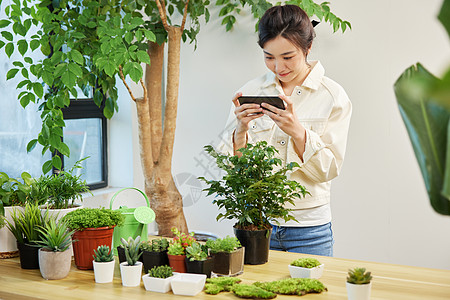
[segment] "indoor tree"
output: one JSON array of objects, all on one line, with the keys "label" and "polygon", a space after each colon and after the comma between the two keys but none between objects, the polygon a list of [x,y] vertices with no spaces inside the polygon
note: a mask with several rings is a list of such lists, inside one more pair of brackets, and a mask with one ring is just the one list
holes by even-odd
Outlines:
[{"label": "indoor tree", "polygon": [[[160,234],[171,235],[170,228],[175,227],[187,233],[181,197],[172,178],[171,169],[177,112],[181,42],[190,42],[197,46],[196,37],[200,30],[201,20],[207,23],[210,18],[209,10],[215,8],[220,10],[219,14],[226,31],[230,31],[236,22],[241,10],[248,6],[257,21],[273,3],[265,0],[218,0],[213,3],[208,0],[48,0],[41,1],[13,0],[4,9],[8,18],[0,20],[1,36],[0,46],[9,57],[16,51],[22,59],[13,62],[14,67],[7,72],[7,79],[22,76],[16,88],[20,91],[18,99],[24,108],[31,102],[40,104],[42,128],[37,138],[29,142],[26,150],[31,151],[38,143],[43,146],[43,153],[50,151],[53,155],[52,159],[44,163],[42,172],[47,173],[54,167],[60,170],[62,165],[60,155],[70,156],[70,148],[62,141],[64,122],[61,109],[70,105],[70,98],[77,98],[77,90],[81,89],[87,96],[92,89],[95,104],[103,107],[104,115],[110,119],[118,109],[116,78],[121,78],[137,107],[141,163],[143,167],[146,193],[151,200],[151,206],[155,210]],[[282,2],[298,5],[316,19],[330,23],[335,31],[349,29],[350,23],[339,18],[330,11],[329,2],[318,4],[311,0],[293,0]],[[127,77],[139,84],[143,91],[143,97],[136,97],[127,83]],[[168,43],[166,80],[163,80],[164,46]],[[29,54],[34,51],[40,51],[42,59],[33,59]],[[145,64],[145,77],[142,65]]]}]

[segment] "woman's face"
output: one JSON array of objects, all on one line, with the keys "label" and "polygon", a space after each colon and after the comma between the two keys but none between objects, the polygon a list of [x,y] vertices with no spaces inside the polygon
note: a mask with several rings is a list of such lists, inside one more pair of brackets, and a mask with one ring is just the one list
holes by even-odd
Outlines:
[{"label": "woman's face", "polygon": [[300,85],[303,81],[308,73],[309,69],[303,52],[292,43],[284,37],[279,36],[274,39],[267,41],[263,48],[265,63],[268,68],[275,74],[280,81],[281,85],[283,86],[291,84]]}]

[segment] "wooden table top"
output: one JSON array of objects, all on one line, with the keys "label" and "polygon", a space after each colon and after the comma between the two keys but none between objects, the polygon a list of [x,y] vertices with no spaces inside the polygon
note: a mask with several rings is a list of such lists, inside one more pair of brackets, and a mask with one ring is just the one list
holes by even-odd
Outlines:
[{"label": "wooden table top", "polygon": [[[268,281],[277,280],[289,277],[288,264],[295,259],[303,257],[314,257],[325,264],[324,273],[320,280],[329,290],[320,294],[308,294],[301,297],[302,300],[313,299],[319,300],[326,299],[347,299],[347,295],[345,282],[348,269],[356,267],[364,267],[373,273],[371,299],[386,299],[399,300],[418,299],[422,300],[445,299],[450,299],[450,271],[380,263],[326,257],[274,251],[270,251],[269,262],[263,265],[245,265],[243,274],[238,277],[245,283],[251,283],[255,281]],[[41,276],[39,270],[21,270],[18,258],[0,259],[0,299],[12,299],[16,300],[25,299],[143,299],[178,299],[186,298],[203,299],[239,299],[231,293],[223,293],[216,295],[208,295],[203,292],[194,297],[189,297],[174,295],[170,292],[165,294],[150,292],[145,290],[141,280],[141,287],[122,287],[119,268],[117,261],[113,283],[95,284],[93,271],[86,271],[78,270],[72,263],[72,269],[66,278],[59,280],[44,280]],[[288,296],[278,295],[276,299],[297,299],[298,296]]]}]

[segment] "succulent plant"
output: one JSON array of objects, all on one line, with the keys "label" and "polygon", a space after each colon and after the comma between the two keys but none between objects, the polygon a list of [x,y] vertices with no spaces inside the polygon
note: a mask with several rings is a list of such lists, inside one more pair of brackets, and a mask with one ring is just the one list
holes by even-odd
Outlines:
[{"label": "succulent plant", "polygon": [[173,276],[173,271],[172,267],[165,265],[161,265],[163,266],[156,266],[149,270],[148,273],[150,277],[160,278],[164,279]]},{"label": "succulent plant", "polygon": [[101,245],[96,249],[94,249],[94,253],[93,257],[96,263],[97,262],[109,262],[114,260],[113,252],[110,249],[110,247],[105,245]]},{"label": "succulent plant", "polygon": [[301,258],[293,261],[292,261],[290,265],[298,267],[307,268],[313,268],[318,266],[322,264],[316,259],[314,258]]},{"label": "succulent plant", "polygon": [[225,238],[221,239],[209,239],[206,241],[206,245],[210,250],[211,253],[226,252],[232,252],[237,249],[241,247],[239,240],[235,237],[226,236]]},{"label": "succulent plant", "polygon": [[366,284],[370,283],[371,279],[372,279],[371,272],[366,272],[366,268],[355,268],[352,270],[348,270],[347,282],[354,284]]},{"label": "succulent plant", "polygon": [[141,250],[145,251],[156,252],[161,252],[166,251],[169,245],[169,241],[165,238],[160,238],[162,239],[154,239],[150,241],[143,241],[141,245]]},{"label": "succulent plant", "polygon": [[141,243],[140,236],[138,236],[134,239],[130,236],[127,241],[123,238],[121,238],[121,241],[124,247],[126,259],[129,266],[134,266],[138,260],[142,253],[140,250],[140,245]]},{"label": "succulent plant", "polygon": [[200,245],[198,242],[194,242],[192,245],[187,247],[186,250],[186,254],[187,258],[191,261],[203,261],[207,259],[208,255],[208,248],[205,246]]}]

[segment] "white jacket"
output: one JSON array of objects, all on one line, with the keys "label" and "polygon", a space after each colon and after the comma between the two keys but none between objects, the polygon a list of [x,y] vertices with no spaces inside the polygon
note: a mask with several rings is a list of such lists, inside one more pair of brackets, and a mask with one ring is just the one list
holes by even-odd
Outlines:
[{"label": "white jacket", "polygon": [[[301,166],[290,174],[290,179],[295,180],[304,185],[311,195],[295,200],[295,207],[288,206],[296,210],[307,209],[321,206],[330,203],[330,190],[331,180],[339,175],[343,162],[346,147],[348,131],[352,109],[351,103],[344,89],[334,81],[324,76],[325,71],[319,61],[310,62],[312,69],[302,85],[296,87],[289,98],[294,104],[297,116],[306,130],[307,138],[302,162],[295,150],[291,137],[286,134],[266,115],[251,122],[248,134],[248,143],[254,143],[261,140],[265,140],[279,151],[279,156],[285,164],[291,162],[296,162]],[[268,73],[247,83],[237,91],[247,95],[273,95],[284,94],[283,90],[273,73]],[[217,149],[223,153],[233,153],[233,133],[236,126],[236,118],[234,114],[234,105],[232,107],[227,124],[227,132]]]}]

